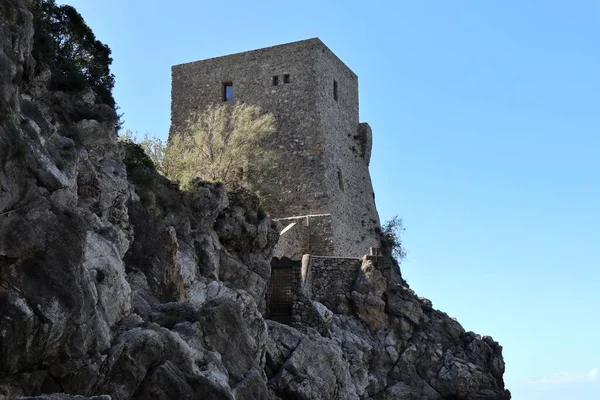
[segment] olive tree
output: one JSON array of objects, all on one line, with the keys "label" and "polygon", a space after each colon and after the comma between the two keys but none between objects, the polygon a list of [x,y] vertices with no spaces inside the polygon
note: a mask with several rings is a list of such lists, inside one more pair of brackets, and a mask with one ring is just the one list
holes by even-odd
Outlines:
[{"label": "olive tree", "polygon": [[[195,177],[210,181],[223,182],[231,188],[245,187],[256,192],[261,191],[257,184],[266,175],[276,167],[277,155],[266,142],[275,131],[275,122],[272,114],[261,112],[260,107],[239,103],[233,105],[225,104],[210,105],[206,109],[193,113],[187,121],[186,128],[181,132],[171,136],[167,142],[147,134],[141,140],[129,129],[120,139],[138,144],[154,164],[157,171],[167,178],[177,181],[185,188]],[[247,180],[249,174],[253,177]]]},{"label": "olive tree", "polygon": [[206,109],[192,114],[188,120],[185,129],[180,133],[170,138],[163,159],[169,172],[167,176],[185,185],[195,178],[201,178],[205,180],[222,182],[233,187],[242,186],[252,186],[251,182],[258,179],[245,179],[250,172],[255,178],[275,166],[275,155],[265,143],[275,131],[275,120],[271,113],[262,113],[260,107],[237,102],[233,106],[225,103],[209,105]]}]

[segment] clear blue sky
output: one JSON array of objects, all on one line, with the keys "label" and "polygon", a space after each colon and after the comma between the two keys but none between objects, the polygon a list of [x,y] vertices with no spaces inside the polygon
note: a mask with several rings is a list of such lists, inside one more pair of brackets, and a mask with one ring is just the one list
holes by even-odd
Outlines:
[{"label": "clear blue sky", "polygon": [[97,34],[114,51],[115,97],[125,115],[125,127],[166,137],[170,120],[170,65],[318,36],[359,75],[361,120],[370,123],[375,133],[371,170],[382,220],[398,214],[408,227],[404,237],[409,256],[402,267],[404,276],[419,295],[432,299],[434,306],[457,318],[467,330],[490,335],[502,344],[507,365],[505,379],[516,400],[600,400],[600,293],[600,2],[596,1],[326,1],[212,1],[70,0]]}]

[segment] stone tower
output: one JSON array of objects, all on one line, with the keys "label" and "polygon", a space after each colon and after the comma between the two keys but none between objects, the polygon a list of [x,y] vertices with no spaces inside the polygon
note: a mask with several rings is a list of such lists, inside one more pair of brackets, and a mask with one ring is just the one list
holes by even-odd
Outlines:
[{"label": "stone tower", "polygon": [[172,118],[170,135],[181,132],[191,112],[204,109],[211,103],[227,101],[238,101],[260,106],[263,111],[271,112],[276,119],[277,131],[272,137],[272,146],[282,153],[280,164],[267,183],[275,195],[267,198],[267,210],[272,217],[281,221],[284,227],[276,254],[298,259],[303,254],[342,256],[359,256],[367,253],[369,247],[379,247],[378,229],[380,224],[368,167],[371,153],[372,135],[368,124],[359,122],[358,87],[357,76],[318,39],[314,38],[282,45],[173,66],[172,71]]}]

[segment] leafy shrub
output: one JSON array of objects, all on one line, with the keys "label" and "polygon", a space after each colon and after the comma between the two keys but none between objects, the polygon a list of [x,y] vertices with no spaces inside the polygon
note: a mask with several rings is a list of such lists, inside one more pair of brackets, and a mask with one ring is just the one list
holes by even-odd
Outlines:
[{"label": "leafy shrub", "polygon": [[382,246],[384,250],[389,250],[394,257],[399,261],[403,260],[406,256],[406,252],[402,244],[401,233],[405,230],[402,219],[395,215],[393,218],[382,225],[381,236]]},{"label": "leafy shrub", "polygon": [[129,180],[138,185],[144,187],[153,187],[156,179],[156,168],[153,162],[146,154],[140,145],[129,140],[122,140],[125,150],[125,156],[123,160],[125,164]]},{"label": "leafy shrub", "polygon": [[[250,183],[261,181],[260,176],[276,166],[275,154],[263,145],[275,131],[275,120],[271,113],[263,113],[259,107],[238,102],[233,105],[225,104],[214,104],[191,114],[182,134],[170,136],[164,161],[171,164],[170,178],[181,182],[184,186],[197,177],[208,181],[225,183],[231,190],[242,186],[257,191]],[[252,176],[251,180],[246,179],[248,174]]]},{"label": "leafy shrub", "polygon": [[[80,91],[89,87],[98,95],[103,102],[111,107],[117,108],[112,93],[114,85],[114,75],[109,71],[112,61],[110,48],[98,40],[81,15],[72,6],[64,5],[58,6],[54,0],[28,0],[28,6],[34,17],[34,40],[33,55],[37,62],[38,69],[42,62],[50,67],[52,74],[50,82],[50,89],[66,91]],[[117,127],[122,123],[118,120]]]},{"label": "leafy shrub", "polygon": [[223,104],[211,105],[205,109],[193,113],[188,120],[186,128],[181,134],[173,135],[166,142],[157,137],[146,136],[140,141],[132,131],[126,130],[122,140],[138,143],[155,165],[158,172],[169,179],[176,181],[185,189],[189,188],[193,181],[198,178],[211,182],[222,182],[232,191],[244,186],[257,194],[261,190],[255,183],[263,181],[262,177],[268,176],[277,165],[277,155],[264,144],[275,131],[275,123],[273,115],[269,113],[262,113],[259,107],[240,103],[232,105]]},{"label": "leafy shrub", "polygon": [[119,137],[121,141],[129,141],[138,144],[153,163],[157,171],[162,175],[166,177],[171,177],[172,175],[173,162],[168,162],[171,160],[177,160],[180,154],[170,154],[174,151],[166,145],[168,144],[156,136],[150,136],[145,133],[143,140],[140,141],[137,134],[128,129]]}]

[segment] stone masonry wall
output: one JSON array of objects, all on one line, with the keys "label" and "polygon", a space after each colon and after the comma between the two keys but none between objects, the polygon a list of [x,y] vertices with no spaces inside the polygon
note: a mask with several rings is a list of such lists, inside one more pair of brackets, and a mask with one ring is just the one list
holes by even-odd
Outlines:
[{"label": "stone masonry wall", "polygon": [[[184,129],[191,112],[205,109],[209,104],[223,102],[223,82],[231,82],[233,86],[233,102],[238,101],[260,106],[264,111],[274,113],[277,130],[273,137],[272,147],[282,153],[281,163],[270,180],[263,182],[265,190],[267,209],[271,216],[276,218],[299,215],[328,213],[328,197],[323,180],[325,140],[319,128],[319,120],[313,93],[316,89],[315,63],[313,55],[318,43],[312,39],[288,44],[174,66],[172,70],[172,114],[170,134],[180,133]],[[278,76],[279,84],[273,85],[273,76]],[[284,74],[289,75],[289,83],[284,83]]]},{"label": "stone masonry wall", "polygon": [[[227,82],[233,84],[233,100],[258,105],[265,111],[273,113],[277,127],[271,146],[282,154],[280,163],[271,178],[260,182],[267,210],[272,217],[276,219],[298,215],[331,214],[331,222],[321,221],[323,232],[321,236],[311,235],[307,252],[320,255],[343,256],[359,256],[367,252],[369,247],[379,247],[379,238],[376,232],[379,222],[369,170],[372,134],[367,124],[359,124],[358,89],[358,77],[317,38],[175,66],[172,69],[172,120],[170,135],[183,132],[190,113],[205,109],[208,105],[223,101],[223,84]],[[337,101],[334,97],[334,80],[337,86]],[[272,84],[277,75],[278,85]],[[320,227],[312,225],[311,232]]]},{"label": "stone masonry wall", "polygon": [[351,312],[349,299],[364,260],[360,258],[322,257],[305,254],[301,262],[292,260],[286,257],[274,257],[271,262],[273,269],[286,267],[291,269],[291,282],[292,310],[291,325],[298,327],[312,327],[323,333],[327,332],[331,322],[331,316],[318,310],[323,307],[313,302],[320,303],[329,309],[328,313],[348,314]]},{"label": "stone masonry wall", "polygon": [[305,256],[302,265],[302,287],[301,292],[308,297],[323,304],[331,310],[337,313],[347,313],[349,309],[348,307],[347,296],[352,290],[352,288],[362,264],[362,260],[357,258]]},{"label": "stone masonry wall", "polygon": [[303,290],[303,268],[297,268],[295,267],[293,271],[293,278],[294,288],[293,292],[294,300],[293,299],[292,325],[298,328],[302,328],[307,326],[315,329],[326,336],[328,328],[331,324],[331,320],[327,321],[319,313],[312,303],[312,298],[306,295],[306,294]]},{"label": "stone masonry wall", "polygon": [[[360,256],[366,253],[369,247],[380,247],[378,235],[375,230],[380,224],[379,217],[376,208],[373,188],[368,167],[370,159],[372,140],[372,133],[368,124],[359,124],[358,80],[356,75],[323,44],[321,50],[317,52],[317,89],[315,93],[321,120],[321,128],[326,141],[325,180],[330,196],[330,206],[329,211],[333,217],[333,236],[345,238],[336,244],[335,256]],[[337,82],[337,101],[334,97],[334,81]]]},{"label": "stone masonry wall", "polygon": [[[311,215],[283,218],[277,219],[283,226],[279,241],[274,250],[273,257],[287,257],[293,260],[300,260],[304,254],[326,255],[333,254],[335,252],[332,228],[332,218],[330,214],[324,214],[320,215]],[[295,224],[287,229],[290,224]]]},{"label": "stone masonry wall", "polygon": [[308,226],[301,220],[287,220],[280,220],[283,229],[280,233],[279,240],[273,252],[273,257],[281,258],[285,256],[293,260],[300,260],[304,254],[308,252],[306,250],[308,247],[308,234],[309,236]]}]

